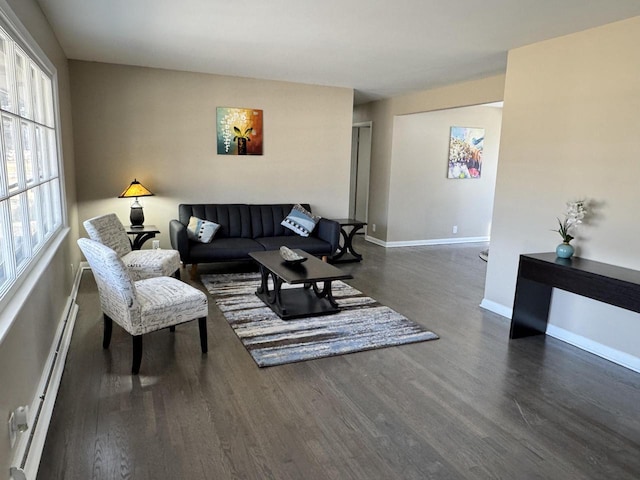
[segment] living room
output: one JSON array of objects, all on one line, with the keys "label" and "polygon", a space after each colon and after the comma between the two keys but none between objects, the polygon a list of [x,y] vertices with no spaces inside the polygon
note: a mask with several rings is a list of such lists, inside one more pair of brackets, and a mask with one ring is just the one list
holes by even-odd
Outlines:
[{"label": "living room", "polygon": [[[3,0],[0,7],[21,24],[56,68],[68,230],[51,249],[49,261],[16,306],[2,303],[0,360],[6,367],[0,375],[2,415],[6,418],[17,405],[30,404],[35,396],[80,270],[82,259],[75,240],[84,235],[82,220],[110,210],[126,221],[130,203],[116,197],[135,176],[157,194],[144,202],[146,221],[161,227],[160,245],[169,248],[166,226],[181,202],[308,202],[324,217],[344,217],[348,200],[352,123],[373,122],[369,223],[377,226],[376,232],[367,232],[381,242],[397,240],[389,214],[395,116],[504,101],[500,152],[491,229],[491,250],[482,302],[484,307],[507,318],[511,313],[519,255],[526,252],[551,251],[560,240],[552,231],[568,200],[585,197],[597,203],[597,214],[576,239],[580,256],[639,271],[640,255],[634,241],[640,230],[633,220],[633,206],[637,199],[635,181],[640,172],[638,134],[640,58],[636,46],[640,41],[640,18],[631,9],[616,22],[510,50],[505,72],[353,106],[352,88],[246,78],[68,59],[36,0]],[[640,359],[638,315],[560,292],[552,307],[550,319],[557,337],[638,371]],[[221,106],[244,106],[265,111],[265,155],[242,158],[215,155],[215,108]],[[14,453],[7,438],[0,440],[1,471],[8,471]],[[637,440],[637,429],[628,436]]]}]

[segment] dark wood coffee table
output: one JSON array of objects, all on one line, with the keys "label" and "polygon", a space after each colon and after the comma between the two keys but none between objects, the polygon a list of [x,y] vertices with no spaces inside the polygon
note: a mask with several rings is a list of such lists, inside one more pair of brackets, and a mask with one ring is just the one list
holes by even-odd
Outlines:
[{"label": "dark wood coffee table", "polygon": [[[304,263],[292,264],[285,262],[278,251],[253,252],[249,254],[259,265],[261,274],[261,284],[255,294],[280,317],[284,320],[311,316],[332,314],[341,311],[333,296],[331,287],[332,281],[354,278],[351,275],[299,249],[293,251],[307,258]],[[283,283],[292,284],[303,284],[304,288],[282,288]],[[273,280],[273,288],[269,288],[269,279]],[[319,283],[323,283],[322,288],[317,287]]]}]

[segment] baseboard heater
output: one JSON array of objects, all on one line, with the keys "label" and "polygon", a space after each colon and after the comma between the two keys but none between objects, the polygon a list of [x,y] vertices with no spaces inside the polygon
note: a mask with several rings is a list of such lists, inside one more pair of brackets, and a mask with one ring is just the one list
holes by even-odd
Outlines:
[{"label": "baseboard heater", "polygon": [[64,367],[78,310],[76,302],[77,293],[83,269],[79,268],[75,277],[72,292],[67,301],[62,318],[60,322],[39,384],[34,399],[29,407],[30,416],[29,434],[21,434],[10,470],[10,479],[15,480],[35,480],[52,414]]}]

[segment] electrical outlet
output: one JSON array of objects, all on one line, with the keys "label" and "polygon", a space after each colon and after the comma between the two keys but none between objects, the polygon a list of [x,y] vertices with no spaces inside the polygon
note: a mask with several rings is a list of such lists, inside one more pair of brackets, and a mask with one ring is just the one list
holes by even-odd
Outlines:
[{"label": "electrical outlet", "polygon": [[375,232],[376,232],[376,224],[374,224],[376,223],[372,224],[372,231]]},{"label": "electrical outlet", "polygon": [[20,406],[13,411],[12,411],[9,417],[8,424],[10,444],[10,447],[13,448],[16,442],[18,432],[24,432],[28,430],[28,406]]},{"label": "electrical outlet", "polygon": [[454,225],[452,229],[452,233],[455,234],[459,233],[458,232],[458,226],[456,225]]}]

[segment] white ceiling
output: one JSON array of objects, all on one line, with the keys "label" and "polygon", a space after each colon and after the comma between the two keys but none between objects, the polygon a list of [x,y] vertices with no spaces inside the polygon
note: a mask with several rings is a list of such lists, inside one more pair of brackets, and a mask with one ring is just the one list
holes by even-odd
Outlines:
[{"label": "white ceiling", "polygon": [[357,103],[505,72],[507,51],[513,48],[638,15],[640,11],[640,0],[257,0],[37,0],[52,26],[67,56],[75,59],[354,88]]}]

